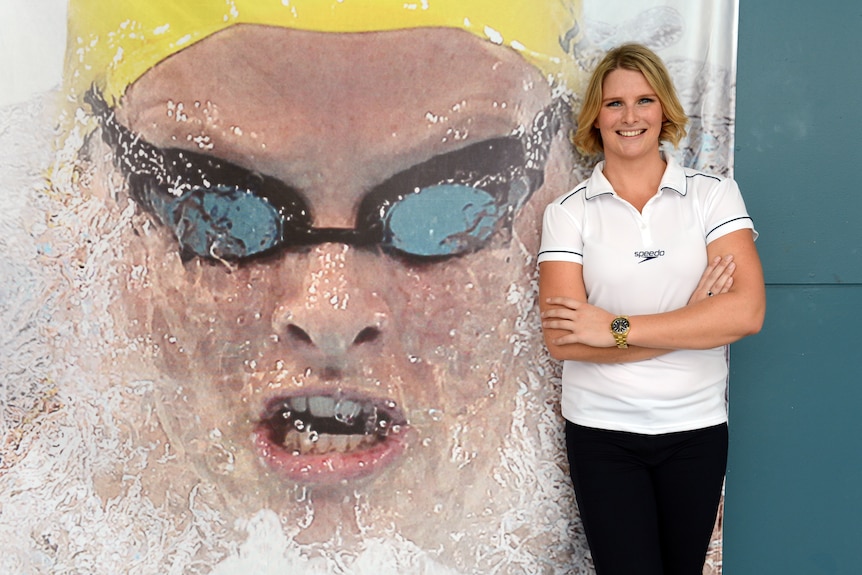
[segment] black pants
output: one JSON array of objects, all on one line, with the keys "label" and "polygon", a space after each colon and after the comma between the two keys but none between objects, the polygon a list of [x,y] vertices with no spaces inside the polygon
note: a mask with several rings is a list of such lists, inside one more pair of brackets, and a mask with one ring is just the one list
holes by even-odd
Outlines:
[{"label": "black pants", "polygon": [[727,459],[728,434],[726,424],[693,431],[655,435],[646,435],[589,428],[566,422],[566,438],[570,472],[582,521],[598,575],[701,575],[719,504]]}]

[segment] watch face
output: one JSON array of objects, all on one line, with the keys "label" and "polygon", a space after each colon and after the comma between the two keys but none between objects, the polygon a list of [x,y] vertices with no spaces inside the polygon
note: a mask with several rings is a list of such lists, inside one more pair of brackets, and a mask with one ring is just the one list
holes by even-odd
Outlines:
[{"label": "watch face", "polygon": [[622,334],[627,332],[630,325],[628,319],[621,317],[619,317],[614,319],[611,325],[611,328],[614,333]]}]

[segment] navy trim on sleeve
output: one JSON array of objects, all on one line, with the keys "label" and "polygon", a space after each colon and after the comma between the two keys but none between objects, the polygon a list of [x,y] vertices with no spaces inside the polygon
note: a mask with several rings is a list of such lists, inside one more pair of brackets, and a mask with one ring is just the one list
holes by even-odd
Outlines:
[{"label": "navy trim on sleeve", "polygon": [[540,256],[544,254],[559,253],[565,253],[574,255],[578,256],[582,258],[583,254],[578,252],[567,250],[542,250],[544,251],[540,251],[538,255]]},{"label": "navy trim on sleeve", "polygon": [[740,217],[729,220],[719,225],[712,229],[707,232],[706,237],[707,239],[714,232],[723,226],[740,220],[748,220],[754,222],[750,216],[743,216],[745,217]]}]

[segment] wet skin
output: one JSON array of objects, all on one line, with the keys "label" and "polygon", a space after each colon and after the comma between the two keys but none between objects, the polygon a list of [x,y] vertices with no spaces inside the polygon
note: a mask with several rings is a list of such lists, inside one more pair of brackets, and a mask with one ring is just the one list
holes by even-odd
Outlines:
[{"label": "wet skin", "polygon": [[[283,249],[252,261],[183,260],[170,230],[141,210],[125,238],[125,259],[118,276],[122,302],[118,317],[157,379],[159,426],[171,450],[191,462],[195,474],[218,486],[217,495],[238,513],[267,506],[282,513],[288,525],[303,524],[297,540],[314,541],[338,533],[348,541],[359,531],[357,508],[362,507],[364,529],[395,529],[427,548],[452,544],[450,533],[488,530],[491,537],[493,517],[510,506],[510,497],[492,477],[512,423],[517,373],[525,368],[509,342],[519,313],[506,299],[512,287],[528,288],[543,206],[570,186],[568,147],[562,130],[551,147],[542,185],[515,216],[511,231],[503,228],[480,250],[435,262],[385,253],[378,247],[333,242]],[[163,61],[131,86],[117,108],[118,122],[156,147],[199,152],[281,181],[303,195],[316,228],[353,228],[362,197],[388,178],[433,158],[525,128],[552,100],[544,77],[515,53],[458,30],[437,29],[358,34],[324,34],[242,25],[223,31]],[[343,428],[332,410],[351,414],[376,429]],[[322,431],[313,437],[303,427],[309,425]],[[151,495],[165,487],[151,484]],[[469,556],[469,536],[462,554]]]}]

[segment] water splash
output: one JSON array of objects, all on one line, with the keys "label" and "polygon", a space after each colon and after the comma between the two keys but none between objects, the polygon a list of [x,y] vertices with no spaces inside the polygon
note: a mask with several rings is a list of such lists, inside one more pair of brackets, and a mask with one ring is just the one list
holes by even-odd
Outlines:
[{"label": "water splash", "polygon": [[[554,400],[555,368],[536,345],[535,281],[509,289],[509,302],[518,311],[510,351],[519,360],[521,376],[512,426],[493,472],[493,486],[507,496],[505,511],[473,532],[467,527],[449,530],[450,540],[470,546],[473,555],[459,566],[445,565],[436,550],[425,549],[396,532],[373,525],[374,511],[361,495],[347,501],[364,533],[361,542],[345,546],[344,533],[302,544],[300,535],[315,524],[314,494],[301,487],[282,495],[295,503],[297,520],[289,522],[267,507],[236,513],[210,475],[241,475],[243,462],[235,456],[235,448],[217,430],[208,431],[206,445],[184,445],[183,441],[154,442],[155,432],[174,438],[178,432],[155,397],[157,386],[144,370],[129,379],[145,341],[125,340],[111,319],[117,270],[111,266],[123,253],[116,231],[129,224],[134,210],[124,205],[109,218],[102,200],[74,195],[75,185],[92,175],[75,167],[83,141],[72,136],[54,156],[25,158],[26,191],[18,205],[30,212],[5,216],[4,225],[24,219],[49,222],[50,227],[28,236],[28,230],[10,229],[7,238],[17,238],[21,267],[16,267],[11,256],[0,260],[3,271],[14,269],[17,282],[3,285],[1,316],[19,327],[0,340],[4,357],[20,357],[26,366],[3,362],[4,440],[14,434],[15,442],[4,444],[0,489],[4,502],[0,525],[0,572],[41,574],[75,572],[115,574],[222,575],[235,572],[337,574],[563,573],[588,574],[583,538],[575,526],[567,481],[562,472],[560,426]],[[207,469],[182,469],[183,449],[201,449]],[[156,499],[146,486],[155,480],[176,481],[170,500]],[[446,421],[446,412],[432,409],[423,417],[438,424]],[[158,469],[176,469],[178,477],[152,477]],[[443,517],[450,502],[440,500],[431,511]],[[468,448],[455,455],[465,464],[476,456]],[[452,480],[485,483],[489,477],[472,477],[468,474]],[[148,269],[135,270],[134,281],[146,282]],[[42,176],[50,162],[51,188],[44,186]],[[456,446],[459,433],[477,433],[475,429],[452,429]],[[531,265],[533,255],[523,248],[524,265]],[[29,124],[15,125],[17,135],[29,131]],[[339,415],[350,418],[350,406],[343,405]]]}]

